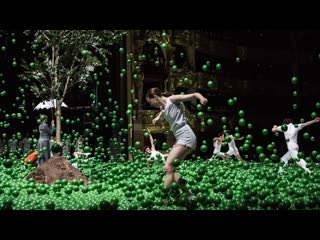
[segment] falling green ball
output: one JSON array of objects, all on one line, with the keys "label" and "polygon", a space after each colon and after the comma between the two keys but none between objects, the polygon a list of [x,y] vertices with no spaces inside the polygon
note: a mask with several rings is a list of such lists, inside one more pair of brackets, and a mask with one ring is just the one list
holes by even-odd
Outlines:
[{"label": "falling green ball", "polygon": [[298,105],[297,104],[293,104],[292,107],[295,111],[298,107]]},{"label": "falling green ball", "polygon": [[219,63],[216,64],[216,68],[219,72],[220,71],[222,67],[223,66]]},{"label": "falling green ball", "polygon": [[210,117],[207,121],[207,125],[210,126],[212,126],[213,125],[213,121]]},{"label": "falling green ball", "polygon": [[197,104],[196,107],[198,111],[201,111],[203,108],[204,107],[200,104]]},{"label": "falling green ball", "polygon": [[243,126],[241,127],[245,126],[246,122],[244,118],[240,118],[238,122],[240,126]]},{"label": "falling green ball", "polygon": [[293,91],[293,93],[292,93],[294,97],[298,96],[298,92],[297,91]]},{"label": "falling green ball", "polygon": [[197,115],[198,118],[200,119],[204,118],[204,113],[202,112],[198,112]]},{"label": "falling green ball", "polygon": [[241,117],[244,117],[245,113],[244,110],[239,110],[238,114],[240,118]]},{"label": "falling green ball", "polygon": [[201,145],[200,149],[202,153],[203,152],[207,152],[208,150],[208,149],[207,145]]},{"label": "falling green ball", "polygon": [[309,139],[310,138],[310,134],[307,132],[306,131],[303,135],[304,139]]},{"label": "falling green ball", "polygon": [[223,123],[227,122],[227,119],[224,115],[221,119],[221,120]]},{"label": "falling green ball", "polygon": [[210,80],[211,81],[208,81],[207,85],[209,88],[213,88],[214,86],[214,82]]},{"label": "falling green ball", "polygon": [[263,147],[261,146],[257,146],[256,148],[256,152],[259,154],[263,152]]},{"label": "falling green ball", "polygon": [[119,51],[122,55],[124,52],[124,48],[120,47],[122,48],[119,48]]},{"label": "falling green ball", "polygon": [[162,43],[161,46],[164,50],[165,49],[167,48],[167,44],[166,43]]},{"label": "falling green ball", "polygon": [[235,105],[234,104],[234,100],[233,99],[229,99],[228,101],[228,105],[231,106]]},{"label": "falling green ball", "polygon": [[268,130],[267,129],[263,129],[262,132],[262,133],[264,136],[268,135]]},{"label": "falling green ball", "polygon": [[238,57],[236,57],[236,62],[239,63],[240,62],[240,58]]},{"label": "falling green ball", "polygon": [[313,112],[310,114],[312,119],[316,118],[318,116],[316,112]]},{"label": "falling green ball", "polygon": [[247,125],[248,129],[252,129],[253,127],[254,126],[250,123]]},{"label": "falling green ball", "polygon": [[320,102],[317,102],[315,105],[316,108],[320,108]]},{"label": "falling green ball", "polygon": [[294,75],[291,79],[291,83],[293,84],[297,84],[298,82],[298,78],[295,76]]},{"label": "falling green ball", "polygon": [[205,73],[208,69],[208,67],[205,63],[202,67],[202,69]]}]

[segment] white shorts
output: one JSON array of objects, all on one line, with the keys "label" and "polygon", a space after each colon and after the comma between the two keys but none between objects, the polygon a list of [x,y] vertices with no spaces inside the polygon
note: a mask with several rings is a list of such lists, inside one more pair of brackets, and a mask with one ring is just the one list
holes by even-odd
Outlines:
[{"label": "white shorts", "polygon": [[238,151],[234,149],[229,149],[229,150],[226,154],[230,156],[235,155],[233,156],[239,155],[239,151]]},{"label": "white shorts", "polygon": [[224,157],[225,155],[225,153],[221,152],[214,152],[213,155],[214,156]]},{"label": "white shorts", "polygon": [[185,146],[186,146],[194,150],[196,149],[196,137],[193,131],[189,125],[187,123],[186,125],[179,129],[174,133],[175,139],[176,137],[176,143],[174,144],[179,144]]}]

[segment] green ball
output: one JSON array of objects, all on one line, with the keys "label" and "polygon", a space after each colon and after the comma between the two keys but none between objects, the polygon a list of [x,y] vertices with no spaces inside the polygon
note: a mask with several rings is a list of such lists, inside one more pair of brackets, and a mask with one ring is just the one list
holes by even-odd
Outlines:
[{"label": "green ball", "polygon": [[205,63],[202,67],[202,69],[205,73],[208,69],[208,67]]},{"label": "green ball", "polygon": [[268,135],[268,129],[264,129],[263,128],[262,133],[264,136]]},{"label": "green ball", "polygon": [[273,145],[272,144],[268,144],[267,146],[267,150],[270,151],[274,150],[273,149]]},{"label": "green ball", "polygon": [[84,152],[87,153],[88,153],[92,150],[91,149],[89,146],[85,146],[84,148]]},{"label": "green ball", "polygon": [[318,151],[317,150],[313,150],[311,153],[312,156],[315,157],[318,155]]},{"label": "green ball", "polygon": [[236,62],[239,63],[240,62],[240,58],[238,57],[236,57]]},{"label": "green ball", "polygon": [[318,116],[316,112],[313,112],[310,114],[312,119],[316,118]]},{"label": "green ball", "polygon": [[182,162],[178,159],[174,159],[172,163],[172,164],[175,168],[179,166],[181,163]]},{"label": "green ball", "polygon": [[238,122],[240,126],[243,126],[241,127],[245,126],[246,122],[244,118],[240,118]]},{"label": "green ball", "polygon": [[248,129],[252,129],[253,127],[254,126],[250,123],[247,125]]},{"label": "green ball", "polygon": [[297,104],[293,104],[292,107],[295,111],[298,107],[298,105]]},{"label": "green ball", "polygon": [[294,85],[298,83],[298,78],[295,76],[294,75],[291,79],[291,83],[294,84]]},{"label": "green ball", "polygon": [[141,146],[141,142],[140,141],[136,141],[135,143],[135,147],[138,148]]},{"label": "green ball", "polygon": [[203,108],[204,107],[200,104],[197,104],[196,107],[198,111],[201,111]]},{"label": "green ball", "polygon": [[222,67],[223,66],[219,63],[216,64],[216,68],[219,72],[220,71]]},{"label": "green ball", "polygon": [[288,127],[286,124],[284,124],[281,126],[281,130],[284,132],[287,131]]},{"label": "green ball", "polygon": [[245,113],[243,110],[239,110],[238,114],[239,116],[240,117],[244,117]]},{"label": "green ball", "polygon": [[207,121],[207,125],[210,126],[212,126],[213,125],[213,121],[210,117]]},{"label": "green ball", "polygon": [[198,112],[197,115],[198,118],[200,119],[204,118],[204,113],[202,112]]},{"label": "green ball", "polygon": [[298,152],[298,158],[300,159],[305,157],[303,156],[305,156],[303,152]]},{"label": "green ball", "polygon": [[298,96],[298,92],[297,91],[293,91],[293,95],[294,97]]},{"label": "green ball", "polygon": [[119,48],[119,51],[122,55],[124,52],[124,48],[120,47],[122,48]]},{"label": "green ball", "polygon": [[203,152],[207,152],[208,150],[208,149],[207,145],[201,145],[200,149],[202,153]]},{"label": "green ball", "polygon": [[304,139],[309,139],[310,138],[310,134],[307,132],[306,131],[303,135]]},{"label": "green ball", "polygon": [[221,120],[223,123],[227,122],[227,119],[224,115],[221,119]]},{"label": "green ball", "polygon": [[245,150],[248,150],[250,148],[250,144],[246,144],[246,142],[243,146],[244,151]]},{"label": "green ball", "polygon": [[208,81],[207,85],[209,88],[213,88],[214,86],[214,82],[210,80],[211,81]]},{"label": "green ball", "polygon": [[234,100],[233,99],[229,99],[228,101],[228,105],[231,106],[235,105],[234,104]]},{"label": "green ball", "polygon": [[163,142],[162,144],[162,148],[163,150],[167,150],[168,148],[168,146],[166,142]]},{"label": "green ball", "polygon": [[259,154],[263,152],[263,147],[261,146],[257,146],[256,148],[256,152]]},{"label": "green ball", "polygon": [[320,108],[320,102],[317,102],[315,105],[316,108]]},{"label": "green ball", "polygon": [[230,143],[231,142],[231,138],[228,136],[225,137],[225,142]]},{"label": "green ball", "polygon": [[236,138],[234,139],[239,139],[240,137],[240,133],[236,132],[238,133],[235,133],[234,137]]},{"label": "green ball", "polygon": [[253,137],[253,135],[249,134],[246,136],[246,140],[251,141],[252,141]]},{"label": "green ball", "polygon": [[167,44],[166,43],[162,43],[161,46],[164,50],[165,49],[167,48]]}]

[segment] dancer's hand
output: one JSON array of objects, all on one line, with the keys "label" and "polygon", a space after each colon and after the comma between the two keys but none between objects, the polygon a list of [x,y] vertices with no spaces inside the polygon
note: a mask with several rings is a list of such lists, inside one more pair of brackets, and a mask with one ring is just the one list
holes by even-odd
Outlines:
[{"label": "dancer's hand", "polygon": [[200,103],[203,105],[206,105],[208,102],[207,98],[205,98],[202,96],[200,96],[199,101],[200,99]]}]

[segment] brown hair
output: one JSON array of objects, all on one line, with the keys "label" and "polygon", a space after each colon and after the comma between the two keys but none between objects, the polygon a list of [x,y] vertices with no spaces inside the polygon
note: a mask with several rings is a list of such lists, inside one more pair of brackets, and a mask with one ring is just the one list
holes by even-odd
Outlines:
[{"label": "brown hair", "polygon": [[168,97],[174,94],[171,94],[173,93],[167,91],[163,93],[162,94],[159,88],[150,88],[147,93],[146,96],[148,98],[154,98],[155,96],[159,96],[159,97],[163,96]]}]

